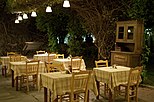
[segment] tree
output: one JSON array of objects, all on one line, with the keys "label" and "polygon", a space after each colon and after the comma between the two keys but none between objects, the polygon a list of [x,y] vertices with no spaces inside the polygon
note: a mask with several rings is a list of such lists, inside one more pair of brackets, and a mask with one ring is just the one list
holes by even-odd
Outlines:
[{"label": "tree", "polygon": [[10,31],[12,31],[10,29],[12,28],[10,24],[11,21],[12,23],[12,18],[11,18],[9,13],[5,12],[7,11],[6,6],[6,0],[1,0],[0,3],[0,14],[1,12],[0,19],[0,30],[1,28],[0,33],[0,37],[1,35],[0,40],[0,44],[1,50],[0,51],[0,55],[2,55],[8,50],[9,46],[8,45],[8,41],[10,40],[9,37],[10,39],[9,32]]},{"label": "tree", "polygon": [[82,25],[82,21],[79,16],[77,16],[76,12],[72,11],[70,17],[69,15],[68,30],[69,37],[68,46],[69,46],[68,53],[69,53],[74,56],[78,56],[83,54],[83,51],[84,49],[82,45],[83,45],[83,38],[81,38],[85,35],[86,35],[87,32],[85,30]]},{"label": "tree", "polygon": [[102,58],[107,59],[109,59],[110,55],[110,51],[113,47],[115,43],[115,21],[117,21],[117,15],[119,15],[119,11],[121,11],[122,12],[124,4],[123,3],[121,0],[120,1],[110,0],[79,0],[71,3],[72,9],[74,9],[84,20],[84,24],[86,29],[94,35],[96,40],[95,39],[95,44],[98,49],[98,59]]},{"label": "tree", "polygon": [[48,43],[49,49],[49,50],[53,52],[57,52],[58,50],[58,38],[59,40],[59,44],[64,44],[64,39],[66,36],[68,32],[67,33],[67,28],[68,18],[69,20],[66,10],[61,7],[61,5],[56,5],[54,6],[53,7],[53,11],[52,13],[48,13],[40,11],[38,17],[36,19],[37,24],[37,28],[42,31],[47,33],[48,35],[48,39],[49,45]]}]

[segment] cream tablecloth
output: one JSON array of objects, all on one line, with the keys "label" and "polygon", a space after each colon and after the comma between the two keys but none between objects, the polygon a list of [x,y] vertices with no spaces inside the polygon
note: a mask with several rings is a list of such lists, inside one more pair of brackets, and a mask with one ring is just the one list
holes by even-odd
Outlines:
[{"label": "cream tablecloth", "polygon": [[[42,86],[46,88],[51,90],[52,92],[52,101],[56,99],[57,95],[61,95],[65,93],[66,91],[67,93],[69,89],[70,91],[70,83],[72,75],[73,74],[66,74],[63,72],[54,72],[52,73],[41,73],[40,78],[41,82],[40,80]],[[89,89],[93,90],[96,95],[98,95],[97,87],[96,86],[96,82],[95,84],[94,78],[89,78],[92,79],[93,79],[93,80],[91,80],[89,85]]]},{"label": "cream tablecloth", "polygon": [[[24,61],[20,61],[22,62],[10,62],[10,67],[9,67],[11,71],[11,68],[14,72],[14,80],[17,76],[21,76],[23,73],[22,74],[21,69],[26,68],[26,62]],[[44,62],[40,62],[39,67],[39,73],[41,73],[45,72],[46,68],[45,70],[45,66]]]},{"label": "cream tablecloth", "polygon": [[[48,54],[36,54],[38,55],[34,55],[33,58],[34,59],[40,60],[43,61],[48,61]],[[52,60],[56,54],[50,54],[49,56]]]},{"label": "cream tablecloth", "polygon": [[[66,58],[64,59],[53,59],[53,63],[63,63],[65,69],[68,69],[71,64],[71,59]],[[84,60],[82,58],[81,66],[81,70],[86,70],[86,66]],[[77,58],[77,60],[78,60],[78,59]]]},{"label": "cream tablecloth", "polygon": [[[8,67],[9,66],[10,58],[9,56],[4,56],[0,57],[2,64],[3,65]],[[27,59],[27,57],[25,56],[21,56],[21,60],[24,61],[28,60]]]},{"label": "cream tablecloth", "polygon": [[105,83],[107,83],[109,87],[111,90],[112,92],[114,89],[114,87],[119,86],[121,84],[128,82],[128,78],[130,69],[129,67],[119,66],[115,66],[118,68],[116,69],[115,69],[111,67],[107,67],[95,68],[93,70],[97,81]]},{"label": "cream tablecloth", "polygon": [[[10,65],[9,67],[10,59],[10,57],[8,56],[3,56],[1,57],[0,57],[2,64],[2,66],[6,66],[8,68],[7,72],[9,75],[11,71],[9,70],[10,68],[9,69]],[[21,56],[21,61],[26,61],[27,59],[27,57],[25,56]]]}]

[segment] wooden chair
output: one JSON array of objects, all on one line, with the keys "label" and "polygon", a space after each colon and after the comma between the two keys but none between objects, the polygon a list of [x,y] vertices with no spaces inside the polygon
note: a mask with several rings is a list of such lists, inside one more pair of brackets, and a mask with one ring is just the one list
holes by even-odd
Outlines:
[{"label": "wooden chair", "polygon": [[53,53],[48,53],[48,61],[46,62],[51,63],[52,63],[53,59],[57,58],[56,57],[56,53],[54,56],[50,56],[50,54],[55,54]]},{"label": "wooden chair", "polygon": [[56,54],[56,58],[64,59],[64,54]]},{"label": "wooden chair", "polygon": [[45,63],[46,71],[49,72],[52,70],[50,69],[54,67],[50,67],[53,61],[54,58],[55,60],[56,56],[50,56],[50,54],[55,54],[53,53],[48,53],[48,58],[46,62],[45,60]]},{"label": "wooden chair", "polygon": [[71,72],[75,72],[75,71],[79,72],[81,68],[82,56],[74,56],[76,57],[71,57],[71,63],[70,70]]},{"label": "wooden chair", "polygon": [[[17,54],[14,54],[13,56],[13,53],[11,53],[12,55],[9,55],[9,60],[10,62],[21,61],[21,55]],[[7,74],[7,69],[9,69],[5,66],[2,66],[2,74],[3,72],[2,76],[3,74],[6,78]]]},{"label": "wooden chair", "polygon": [[17,54],[13,55],[10,55],[10,62],[14,62],[21,61],[21,55]]},{"label": "wooden chair", "polygon": [[38,87],[38,77],[39,63],[41,61],[37,60],[29,60],[31,61],[26,61],[26,69],[19,70],[22,72],[20,73],[24,73],[20,76],[20,88],[24,86],[25,84],[26,86],[27,91],[26,89],[27,93],[29,90],[29,84],[32,83],[33,83],[33,87],[35,84],[37,89]]},{"label": "wooden chair", "polygon": [[[84,98],[84,101],[81,102],[88,102],[89,98],[89,91],[88,93],[89,88],[88,85],[89,85],[91,73],[93,71],[88,70],[86,71],[74,72],[72,73],[71,84],[70,91],[66,93],[70,96],[69,97],[69,102],[79,102],[81,95],[81,94],[85,96],[83,97],[81,98]],[[65,94],[64,98],[63,96],[60,96],[60,102],[62,102],[66,95],[67,94]]]},{"label": "wooden chair", "polygon": [[64,63],[46,63],[46,65],[47,73],[52,72],[57,72],[64,71],[65,70],[63,64]]},{"label": "wooden chair", "polygon": [[108,60],[97,60],[99,61],[95,61],[95,64],[97,68],[100,67],[108,67]]},{"label": "wooden chair", "polygon": [[[96,68],[103,67],[108,67],[108,60],[97,60],[99,61],[95,61]],[[106,96],[106,95],[109,91],[108,85],[106,83],[102,83],[101,81],[100,86],[104,86],[104,96]]]},{"label": "wooden chair", "polygon": [[[2,75],[6,77],[7,75],[7,66],[3,65],[2,66]],[[7,56],[15,55],[17,53],[13,52],[7,52]]]},{"label": "wooden chair", "polygon": [[[54,72],[60,72],[65,70],[64,67],[63,63],[49,63],[45,62],[47,73]],[[49,90],[49,98],[50,102],[51,102],[51,93],[52,93],[50,89]]]},{"label": "wooden chair", "polygon": [[[126,100],[128,101],[126,102],[130,102],[130,98],[134,98],[135,96],[135,101],[138,102],[138,90],[139,84],[141,80],[141,75],[140,77],[143,68],[141,67],[143,66],[138,67],[140,66],[133,68],[131,68],[129,73],[128,82],[124,84],[122,84],[121,83],[120,88],[124,88],[125,90],[124,91]],[[123,90],[120,90],[120,92],[123,92]]]},{"label": "wooden chair", "polygon": [[36,51],[37,54],[45,54],[45,51],[39,50],[41,51]]},{"label": "wooden chair", "polygon": [[7,52],[7,56],[14,55],[17,53],[15,52]]}]

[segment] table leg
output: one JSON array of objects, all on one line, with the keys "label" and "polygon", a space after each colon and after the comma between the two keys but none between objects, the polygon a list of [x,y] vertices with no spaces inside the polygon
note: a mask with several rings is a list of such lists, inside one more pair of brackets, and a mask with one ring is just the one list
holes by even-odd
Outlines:
[{"label": "table leg", "polygon": [[15,71],[11,70],[12,80],[12,87],[14,87],[14,72]]},{"label": "table leg", "polygon": [[7,77],[7,68],[8,67],[4,66],[4,76]]},{"label": "table leg", "polygon": [[18,91],[18,75],[16,78],[16,91]]},{"label": "table leg", "polygon": [[96,80],[96,83],[98,91],[98,96],[96,96],[96,99],[99,99],[100,91],[100,82]]},{"label": "table leg", "polygon": [[113,102],[113,97],[111,89],[109,89],[109,102]]},{"label": "table leg", "polygon": [[44,89],[44,102],[47,102],[48,101],[47,97],[48,98],[47,92],[47,88],[45,86]]}]

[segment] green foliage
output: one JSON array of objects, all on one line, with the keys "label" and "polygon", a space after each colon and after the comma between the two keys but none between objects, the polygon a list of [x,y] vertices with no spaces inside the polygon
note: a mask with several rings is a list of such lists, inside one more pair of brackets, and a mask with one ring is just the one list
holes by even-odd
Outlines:
[{"label": "green foliage", "polygon": [[68,53],[72,55],[72,56],[81,55],[82,55],[83,51],[84,50],[82,46],[83,42],[83,40],[82,36],[86,34],[86,33],[83,27],[82,28],[82,24],[77,15],[73,13],[73,15],[69,17],[71,18],[69,19],[70,21],[68,25],[68,31],[70,36],[69,39],[68,44],[69,48],[68,49]]},{"label": "green foliage", "polygon": [[145,5],[147,1],[148,0],[131,0],[132,3],[131,4],[127,12],[128,12],[128,16],[135,19],[139,19],[143,18],[146,11],[145,7],[146,9],[146,5]]},{"label": "green foliage", "polygon": [[146,9],[144,10],[145,12],[144,11],[145,17],[144,16],[145,20],[145,27],[148,28],[152,28],[153,27],[154,29],[154,18],[153,20],[154,16],[154,6],[151,5],[154,5],[154,0],[147,0],[148,2],[146,4]]},{"label": "green foliage", "polygon": [[[144,43],[141,56],[142,61],[141,59],[141,64],[143,67],[142,75],[143,79],[143,81],[147,79],[147,65],[149,60],[150,52],[150,48],[146,45],[148,44]],[[148,39],[147,36],[149,35],[143,34],[145,35],[144,39],[145,37],[145,43]]]},{"label": "green foliage", "polygon": [[72,35],[69,40],[68,44],[69,48],[68,49],[68,53],[69,53],[74,56],[81,55],[82,55],[82,49],[83,51],[82,44],[82,40],[78,40],[81,38],[76,37],[78,36]]},{"label": "green foliage", "polygon": [[57,52],[57,45],[58,45],[56,36],[54,36],[49,33],[48,34],[49,39],[48,40],[49,44],[48,47],[49,45],[49,50],[52,52]]},{"label": "green foliage", "polygon": [[37,28],[42,31],[47,33],[48,34],[48,38],[49,44],[48,44],[50,48],[49,47],[50,51],[52,51],[57,52],[58,50],[58,42],[57,38],[61,39],[60,40],[59,44],[60,43],[64,43],[64,39],[67,34],[67,29],[66,31],[67,27],[68,19],[68,15],[65,10],[65,8],[64,10],[61,6],[57,5],[54,7],[52,8],[54,8],[52,13],[50,13],[40,12],[40,13],[37,18],[36,20],[37,24]]}]

